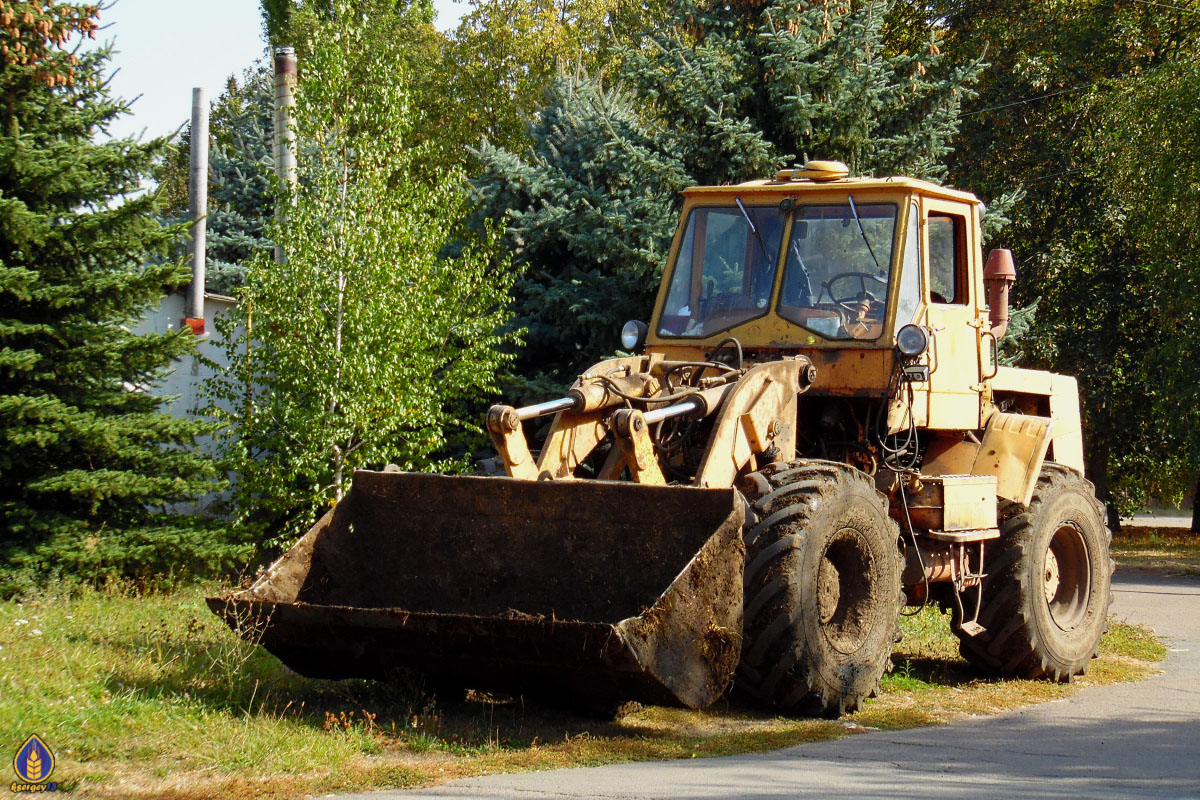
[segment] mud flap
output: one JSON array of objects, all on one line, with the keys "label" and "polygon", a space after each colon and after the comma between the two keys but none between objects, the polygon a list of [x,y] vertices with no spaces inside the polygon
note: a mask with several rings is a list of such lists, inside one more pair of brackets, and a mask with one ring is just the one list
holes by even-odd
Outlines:
[{"label": "mud flap", "polygon": [[397,665],[426,673],[442,685],[553,697],[566,702],[594,704],[627,700],[700,708],[709,705],[728,688],[739,656],[742,623],[743,501],[735,490],[651,486],[605,481],[544,481],[358,471],[351,492],[249,589],[208,600],[209,606],[238,633],[260,643],[298,673],[319,678],[384,677]]}]

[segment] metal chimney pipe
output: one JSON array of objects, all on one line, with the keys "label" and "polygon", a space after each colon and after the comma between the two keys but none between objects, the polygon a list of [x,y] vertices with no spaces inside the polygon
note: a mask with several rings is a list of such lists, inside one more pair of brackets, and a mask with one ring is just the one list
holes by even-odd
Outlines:
[{"label": "metal chimney pipe", "polygon": [[206,274],[206,241],[209,157],[209,106],[206,89],[197,87],[193,91],[190,143],[189,194],[189,218],[191,234],[189,250],[192,264],[192,281],[189,288],[187,307],[184,321],[196,335],[205,333],[204,307]]},{"label": "metal chimney pipe", "polygon": [[1011,251],[1007,249],[995,249],[989,253],[985,266],[983,276],[986,288],[987,300],[990,308],[989,317],[990,331],[998,341],[1005,335],[1010,320],[1009,307],[1009,289],[1017,276]]},{"label": "metal chimney pipe", "polygon": [[[293,47],[280,47],[275,49],[274,68],[274,160],[276,176],[282,185],[295,186],[297,182],[297,163],[295,117],[297,73],[297,61]],[[281,246],[275,245],[275,261],[282,264],[285,257]],[[276,218],[283,217],[282,209],[276,208]]]}]

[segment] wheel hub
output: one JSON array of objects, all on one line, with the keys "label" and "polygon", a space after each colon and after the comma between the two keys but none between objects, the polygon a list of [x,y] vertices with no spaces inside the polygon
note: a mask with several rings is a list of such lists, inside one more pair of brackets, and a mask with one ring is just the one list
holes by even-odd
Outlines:
[{"label": "wheel hub", "polygon": [[854,528],[844,528],[831,538],[820,562],[816,586],[818,613],[822,631],[831,646],[842,654],[852,654],[862,647],[871,630],[876,582],[873,578],[873,558],[866,538]]},{"label": "wheel hub", "polygon": [[1060,584],[1060,574],[1057,557],[1052,550],[1048,550],[1046,556],[1046,561],[1043,578],[1044,582],[1044,592],[1047,603],[1052,603],[1058,591]]},{"label": "wheel hub", "polygon": [[1052,620],[1062,631],[1071,631],[1081,624],[1086,618],[1092,591],[1091,578],[1091,561],[1082,531],[1075,525],[1069,522],[1062,525],[1051,538],[1045,555],[1042,576],[1046,602]]},{"label": "wheel hub", "polygon": [[822,559],[818,580],[818,596],[819,618],[823,625],[829,623],[836,611],[840,598],[840,576],[835,565],[827,557]]}]

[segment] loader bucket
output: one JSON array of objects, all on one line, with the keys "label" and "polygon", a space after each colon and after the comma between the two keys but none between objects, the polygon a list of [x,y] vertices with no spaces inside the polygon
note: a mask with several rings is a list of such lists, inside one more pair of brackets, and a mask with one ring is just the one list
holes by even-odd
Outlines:
[{"label": "loader bucket", "polygon": [[248,640],[259,642],[297,673],[318,678],[383,678],[397,665],[426,674],[435,685],[544,696],[571,704],[595,706],[628,700],[691,707],[706,707],[728,687],[739,656],[742,618],[743,504],[736,490],[646,486],[630,483],[591,481],[532,482],[505,478],[357,471],[351,492],[249,589],[207,600],[211,609]]}]

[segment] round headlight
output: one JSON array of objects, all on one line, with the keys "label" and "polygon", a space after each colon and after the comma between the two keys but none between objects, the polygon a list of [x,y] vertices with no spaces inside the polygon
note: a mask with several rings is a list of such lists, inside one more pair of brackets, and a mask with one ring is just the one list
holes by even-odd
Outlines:
[{"label": "round headlight", "polygon": [[621,332],[621,343],[623,348],[627,351],[633,351],[641,347],[645,341],[648,330],[648,326],[643,322],[635,320],[631,320],[624,325]]},{"label": "round headlight", "polygon": [[929,345],[929,334],[923,327],[913,324],[909,324],[902,327],[898,332],[896,338],[896,346],[901,355],[910,358],[918,357],[926,351]]}]

